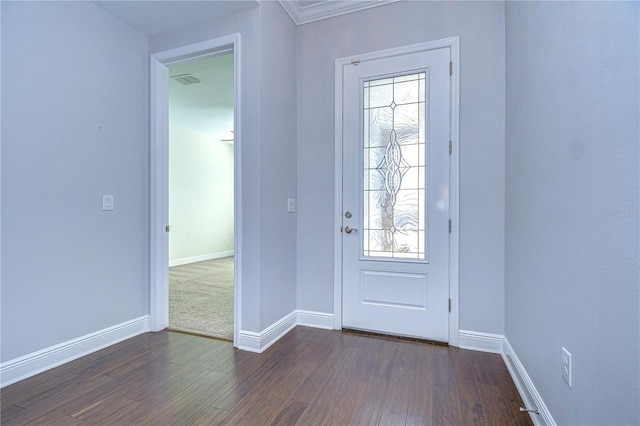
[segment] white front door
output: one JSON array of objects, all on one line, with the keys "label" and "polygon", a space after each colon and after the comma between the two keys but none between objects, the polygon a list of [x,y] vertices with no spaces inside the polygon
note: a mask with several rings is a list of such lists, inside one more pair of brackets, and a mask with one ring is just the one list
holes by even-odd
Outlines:
[{"label": "white front door", "polygon": [[450,90],[450,47],[365,61],[343,67],[343,212],[342,327],[449,342],[449,258]]}]

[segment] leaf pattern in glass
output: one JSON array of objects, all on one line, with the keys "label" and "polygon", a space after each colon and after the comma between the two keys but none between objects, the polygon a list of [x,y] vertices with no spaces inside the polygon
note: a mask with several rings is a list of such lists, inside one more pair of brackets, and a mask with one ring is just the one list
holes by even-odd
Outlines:
[{"label": "leaf pattern in glass", "polygon": [[425,198],[426,190],[425,123],[426,73],[413,74],[364,82],[363,159],[364,173],[363,184],[363,246],[364,256],[394,258],[425,259]]}]

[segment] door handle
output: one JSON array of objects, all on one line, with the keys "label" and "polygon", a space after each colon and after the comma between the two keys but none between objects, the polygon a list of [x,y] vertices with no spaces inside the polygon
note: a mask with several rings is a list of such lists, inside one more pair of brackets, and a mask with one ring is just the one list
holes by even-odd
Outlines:
[{"label": "door handle", "polygon": [[347,226],[344,228],[344,232],[348,234],[352,233],[353,232],[357,232],[357,229],[355,228],[349,227],[351,226]]}]

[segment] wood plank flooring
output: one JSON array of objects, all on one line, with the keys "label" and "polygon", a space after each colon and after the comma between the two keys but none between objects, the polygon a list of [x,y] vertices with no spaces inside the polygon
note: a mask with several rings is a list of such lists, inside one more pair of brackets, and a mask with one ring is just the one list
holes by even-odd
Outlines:
[{"label": "wood plank flooring", "polygon": [[297,327],[261,355],[237,350],[228,342],[167,331],[143,334],[2,389],[0,395],[1,425],[210,425],[214,424],[261,425],[531,425],[528,414],[519,411],[522,402],[500,356],[434,345],[302,327]]}]

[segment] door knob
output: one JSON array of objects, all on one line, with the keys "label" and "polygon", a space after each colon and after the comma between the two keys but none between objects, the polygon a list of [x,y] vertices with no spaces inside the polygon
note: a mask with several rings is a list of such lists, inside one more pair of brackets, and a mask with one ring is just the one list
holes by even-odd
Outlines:
[{"label": "door knob", "polygon": [[348,234],[352,233],[353,232],[357,232],[357,229],[355,228],[349,227],[351,226],[347,226],[344,228],[344,232]]}]

